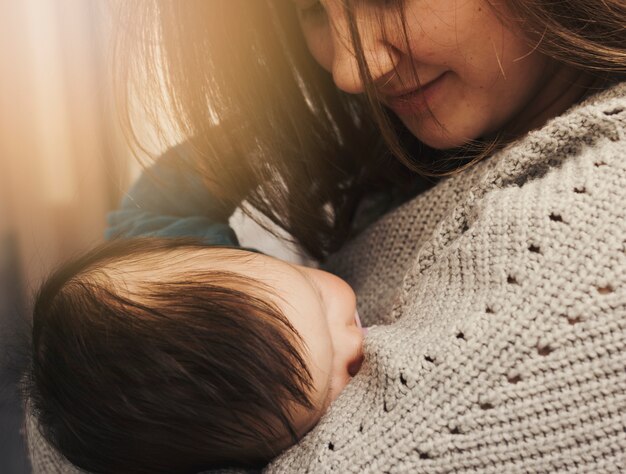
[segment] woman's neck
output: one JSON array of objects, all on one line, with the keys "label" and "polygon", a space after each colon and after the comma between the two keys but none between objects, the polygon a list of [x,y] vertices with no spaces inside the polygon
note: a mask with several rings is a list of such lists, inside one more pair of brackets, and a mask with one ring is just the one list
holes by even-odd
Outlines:
[{"label": "woman's neck", "polygon": [[588,93],[601,89],[607,82],[606,77],[595,76],[585,71],[580,71],[568,66],[563,65],[551,71],[533,99],[529,102],[529,106],[518,114],[505,128],[507,136],[511,138],[518,137],[532,130],[542,127],[548,120],[561,114],[574,104],[584,99]]}]

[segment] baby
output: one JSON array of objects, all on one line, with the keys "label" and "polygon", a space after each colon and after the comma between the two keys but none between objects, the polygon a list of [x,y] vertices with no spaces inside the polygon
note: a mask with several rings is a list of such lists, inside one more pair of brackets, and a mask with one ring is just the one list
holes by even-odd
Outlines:
[{"label": "baby", "polygon": [[73,463],[92,472],[192,472],[221,467],[261,467],[308,432],[358,371],[363,360],[362,345],[365,332],[357,313],[354,293],[346,282],[324,271],[295,265],[240,248],[210,247],[189,239],[136,238],[113,240],[58,270],[42,287],[35,303],[33,325],[33,362],[29,395],[44,436]]}]

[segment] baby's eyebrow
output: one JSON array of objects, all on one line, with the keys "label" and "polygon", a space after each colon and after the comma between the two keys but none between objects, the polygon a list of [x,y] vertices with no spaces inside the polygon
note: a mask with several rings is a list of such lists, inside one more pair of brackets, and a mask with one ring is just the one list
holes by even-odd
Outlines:
[{"label": "baby's eyebrow", "polygon": [[325,302],[320,289],[313,279],[305,272],[299,269],[298,267],[294,266],[294,267],[307,281],[312,287],[314,290],[322,307],[326,310],[326,307]]}]

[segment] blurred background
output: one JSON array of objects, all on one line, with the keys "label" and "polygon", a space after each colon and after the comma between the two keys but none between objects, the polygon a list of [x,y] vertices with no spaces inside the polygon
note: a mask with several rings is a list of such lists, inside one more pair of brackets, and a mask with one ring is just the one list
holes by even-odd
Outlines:
[{"label": "blurred background", "polygon": [[107,2],[103,0],[0,0],[0,345],[0,473],[8,474],[30,472],[20,432],[22,423],[21,406],[15,388],[24,357],[30,298],[42,279],[55,265],[101,240],[107,211],[117,203],[136,166],[117,129],[110,91],[110,33]]},{"label": "blurred background", "polygon": [[[31,299],[43,278],[59,263],[102,241],[106,213],[117,205],[123,193],[141,170],[120,132],[112,98],[111,70],[112,66],[112,34],[110,6],[108,0],[0,0],[0,392],[0,474],[30,473],[22,435],[23,414],[17,388],[20,372],[26,362],[28,325]],[[242,244],[288,260],[304,262],[298,250],[273,237],[238,211],[231,220]],[[149,142],[148,128],[144,138]]]}]

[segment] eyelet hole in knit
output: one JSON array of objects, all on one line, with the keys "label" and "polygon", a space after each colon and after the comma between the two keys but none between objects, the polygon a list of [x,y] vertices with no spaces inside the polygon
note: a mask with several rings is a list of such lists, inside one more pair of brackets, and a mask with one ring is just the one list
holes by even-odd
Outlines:
[{"label": "eyelet hole in knit", "polygon": [[555,222],[563,222],[562,216],[558,214],[552,213],[551,213],[549,217],[550,219],[551,220]]},{"label": "eyelet hole in knit", "polygon": [[605,111],[603,113],[608,116],[616,115],[624,111],[624,109],[619,107],[616,108],[611,110]]},{"label": "eyelet hole in knit", "polygon": [[422,459],[431,459],[431,455],[428,453],[423,452],[419,452],[419,458]]},{"label": "eyelet hole in knit", "polygon": [[403,374],[401,373],[399,378],[402,385],[407,385],[407,381]]},{"label": "eyelet hole in knit", "polygon": [[495,408],[493,407],[495,406],[491,403],[487,402],[483,403],[482,403],[478,406],[483,410],[487,410]]},{"label": "eyelet hole in knit", "polygon": [[495,313],[493,309],[491,307],[487,306],[485,309],[485,312],[488,314],[493,314]]},{"label": "eyelet hole in knit", "polygon": [[574,192],[579,194],[586,193],[586,188],[584,187],[576,187],[575,189],[574,187]]},{"label": "eyelet hole in knit", "polygon": [[614,291],[612,287],[609,285],[608,285],[604,287],[598,287],[597,290],[600,294],[604,295],[612,293]]},{"label": "eyelet hole in knit", "polygon": [[539,246],[532,244],[530,246],[529,244],[528,250],[533,253],[541,253],[540,248]]},{"label": "eyelet hole in knit", "polygon": [[363,425],[361,424],[360,424],[358,429],[359,433],[362,433],[364,428],[363,429]]},{"label": "eyelet hole in knit", "polygon": [[518,283],[517,279],[513,276],[512,275],[508,275],[507,279],[507,283],[517,285]]},{"label": "eyelet hole in knit", "polygon": [[334,451],[334,444],[331,442],[329,442],[328,445],[328,449],[332,451]]},{"label": "eyelet hole in knit", "polygon": [[537,348],[537,351],[540,356],[546,356],[555,350],[548,345],[545,346],[541,346]]},{"label": "eyelet hole in knit", "polygon": [[434,363],[434,359],[430,356],[426,355],[424,357],[425,361],[429,362],[430,363]]},{"label": "eyelet hole in knit", "polygon": [[449,430],[449,431],[451,434],[456,435],[460,434],[460,431],[458,427],[454,427]]},{"label": "eyelet hole in knit", "polygon": [[512,384],[516,384],[520,382],[521,380],[521,376],[519,375],[513,375],[515,376],[511,376],[507,377],[507,379],[508,383]]},{"label": "eyelet hole in knit", "polygon": [[459,339],[465,340],[465,336],[464,336],[463,332],[459,332],[456,334],[456,338]]},{"label": "eyelet hole in knit", "polygon": [[573,325],[575,325],[583,321],[583,318],[580,316],[571,316],[565,315],[566,318],[568,322],[568,324]]}]

